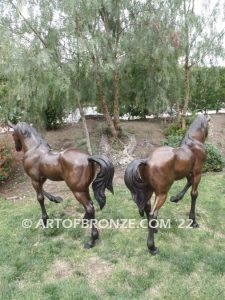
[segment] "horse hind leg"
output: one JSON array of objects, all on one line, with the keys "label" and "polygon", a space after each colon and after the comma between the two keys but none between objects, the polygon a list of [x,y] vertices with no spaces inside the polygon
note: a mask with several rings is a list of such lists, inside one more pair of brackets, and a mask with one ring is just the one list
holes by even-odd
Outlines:
[{"label": "horse hind leg", "polygon": [[[151,198],[153,193],[152,189],[150,192],[149,190],[148,200],[145,206],[144,211],[145,212],[148,223],[148,229],[149,227],[150,220],[151,204]],[[158,231],[158,230],[155,226],[154,231],[156,234]]]},{"label": "horse hind leg", "polygon": [[149,215],[149,232],[147,241],[147,245],[149,250],[152,255],[154,255],[158,254],[159,250],[158,249],[155,245],[154,238],[154,234],[156,233],[155,228],[156,230],[156,221],[158,213],[159,210],[166,200],[167,196],[167,194],[158,194],[160,195],[156,195],[156,199],[152,210],[151,211]]},{"label": "horse hind leg", "polygon": [[84,192],[73,192],[77,200],[84,206],[85,210],[85,212],[84,219],[87,220],[91,221],[91,240],[86,243],[85,243],[84,247],[88,249],[91,248],[95,245],[95,241],[99,238],[99,233],[94,223],[95,219],[95,210],[88,190]]}]

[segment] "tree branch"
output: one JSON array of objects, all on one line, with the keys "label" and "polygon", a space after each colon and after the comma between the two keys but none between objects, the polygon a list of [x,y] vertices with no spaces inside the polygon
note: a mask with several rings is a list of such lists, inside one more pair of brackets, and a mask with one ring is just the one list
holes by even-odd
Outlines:
[{"label": "tree branch", "polygon": [[13,2],[14,1],[10,0],[9,1],[14,8],[19,14],[27,25],[33,32],[38,38],[41,42],[46,49],[47,47],[47,45],[45,41],[41,36],[41,35],[30,23],[24,16],[18,8]]}]

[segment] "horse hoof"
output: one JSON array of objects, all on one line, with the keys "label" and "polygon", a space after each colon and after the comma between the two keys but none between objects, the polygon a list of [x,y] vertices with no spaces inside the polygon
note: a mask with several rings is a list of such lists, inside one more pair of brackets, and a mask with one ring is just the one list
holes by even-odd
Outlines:
[{"label": "horse hoof", "polygon": [[176,196],[172,196],[170,199],[170,201],[174,203],[178,203],[179,201],[179,200]]},{"label": "horse hoof", "polygon": [[199,228],[199,224],[196,222],[195,222],[191,224],[191,227],[194,228]]},{"label": "horse hoof", "polygon": [[47,216],[42,218],[43,223],[43,227],[46,228],[48,225],[48,221],[49,217]]},{"label": "horse hoof", "polygon": [[59,196],[58,196],[56,197],[55,198],[55,203],[61,203],[63,200],[64,199]]},{"label": "horse hoof", "polygon": [[149,252],[154,256],[158,254],[159,253],[159,249],[156,247],[153,249],[149,249]]},{"label": "horse hoof", "polygon": [[90,242],[86,242],[84,245],[84,248],[87,249],[93,248],[94,246],[94,244],[93,243],[89,241]]}]

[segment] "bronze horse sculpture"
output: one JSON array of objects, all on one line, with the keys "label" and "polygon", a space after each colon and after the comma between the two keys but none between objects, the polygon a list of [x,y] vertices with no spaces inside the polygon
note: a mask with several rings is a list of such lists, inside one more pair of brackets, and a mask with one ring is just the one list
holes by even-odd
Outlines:
[{"label": "bronze horse sculpture", "polygon": [[[149,157],[145,159],[138,159],[131,162],[126,169],[124,179],[126,185],[130,191],[134,200],[138,207],[142,217],[145,213],[147,217],[149,226],[148,227],[149,232],[147,241],[147,245],[151,254],[154,255],[158,253],[158,250],[155,246],[154,239],[154,235],[157,231],[156,225],[156,221],[159,210],[166,200],[168,192],[174,181],[187,177],[187,183],[181,192],[175,196],[171,197],[171,201],[176,203],[182,199],[189,188],[192,187],[191,192],[191,209],[189,214],[189,218],[192,222],[191,227],[199,227],[196,221],[195,210],[196,201],[198,194],[198,188],[201,178],[201,173],[203,164],[206,158],[206,153],[203,145],[208,134],[208,123],[210,119],[208,116],[201,114],[196,117],[183,139],[179,148],[174,148],[167,146],[160,147],[153,150]],[[155,201],[152,207],[150,202],[153,191],[155,194]]]},{"label": "bronze horse sculpture", "polygon": [[[107,189],[113,193],[113,189],[112,182],[114,174],[114,168],[111,162],[106,156],[100,155],[91,156],[86,153],[74,148],[69,148],[61,152],[55,152],[51,150],[49,146],[38,134],[35,129],[25,122],[19,122],[16,126],[9,122],[8,125],[13,128],[13,137],[16,150],[24,152],[23,162],[24,170],[31,179],[34,190],[35,189],[42,213],[42,218],[46,227],[48,216],[44,202],[44,196],[53,202],[58,203],[62,201],[62,197],[56,197],[50,194],[43,189],[43,185],[47,179],[55,181],[64,181],[70,189],[75,197],[83,206],[85,210],[84,219],[91,220],[95,219],[95,210],[89,192],[89,186],[93,180],[92,186],[95,197],[98,202],[101,209],[103,208],[106,202],[105,189]],[[96,240],[99,236],[98,230],[91,221],[91,240],[85,244],[86,249],[94,246]],[[95,179],[95,167],[96,163],[100,166],[100,170]]]}]

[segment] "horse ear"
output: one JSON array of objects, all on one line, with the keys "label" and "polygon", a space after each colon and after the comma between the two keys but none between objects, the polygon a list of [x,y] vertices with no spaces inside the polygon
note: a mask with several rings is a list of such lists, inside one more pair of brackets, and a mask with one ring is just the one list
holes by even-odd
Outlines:
[{"label": "horse ear", "polygon": [[211,120],[211,119],[210,115],[206,114],[205,116],[206,116],[208,122],[212,121]]},{"label": "horse ear", "polygon": [[8,120],[7,122],[8,126],[14,129],[15,129],[15,125],[13,124]]}]

